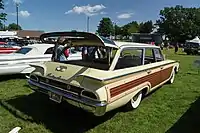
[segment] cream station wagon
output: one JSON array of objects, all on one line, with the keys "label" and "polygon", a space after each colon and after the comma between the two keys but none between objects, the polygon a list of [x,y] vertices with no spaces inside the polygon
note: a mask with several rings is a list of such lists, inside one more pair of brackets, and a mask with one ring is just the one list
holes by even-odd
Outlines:
[{"label": "cream station wagon", "polygon": [[[143,97],[145,96],[153,90],[161,86],[166,83],[173,83],[175,75],[179,69],[179,63],[173,60],[166,60],[163,55],[159,47],[151,45],[145,44],[126,42],[116,42],[91,33],[81,32],[55,32],[53,33],[46,33],[41,36],[41,41],[46,42],[46,38],[53,37],[58,37],[58,41],[55,44],[54,53],[51,61],[38,65],[31,64],[35,69],[31,74],[28,82],[31,88],[35,91],[43,93],[49,96],[50,99],[58,103],[65,101],[68,103],[92,113],[97,116],[102,116],[107,112],[122,106],[124,105],[130,109],[134,109],[138,107]],[[77,49],[81,49],[82,53],[82,58],[78,60],[68,60],[60,61],[59,57],[64,54],[64,50],[74,46]],[[62,52],[57,52],[61,45],[63,48]]]}]

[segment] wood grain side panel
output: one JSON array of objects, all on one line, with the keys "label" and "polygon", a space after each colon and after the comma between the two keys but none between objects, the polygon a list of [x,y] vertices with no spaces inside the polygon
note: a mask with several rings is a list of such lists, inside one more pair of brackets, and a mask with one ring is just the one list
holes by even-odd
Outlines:
[{"label": "wood grain side panel", "polygon": [[[110,97],[112,98],[135,87],[147,81],[150,82],[151,86],[151,88],[152,88],[161,83],[163,79],[168,79],[171,74],[172,68],[174,67],[170,67],[170,68],[165,69],[161,71],[156,72],[140,78],[124,84],[118,86],[110,89]],[[161,73],[165,74],[164,75],[163,78],[161,78]]]},{"label": "wood grain side panel", "polygon": [[170,78],[173,68],[174,67],[170,67],[168,68],[163,70],[161,74],[162,74],[162,80],[163,82]]}]

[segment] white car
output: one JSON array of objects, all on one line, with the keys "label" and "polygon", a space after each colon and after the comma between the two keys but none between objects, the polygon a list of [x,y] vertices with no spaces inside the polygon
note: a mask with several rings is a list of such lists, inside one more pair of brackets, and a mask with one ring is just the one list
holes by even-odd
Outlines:
[{"label": "white car", "polygon": [[0,75],[19,74],[28,74],[32,72],[35,69],[28,64],[37,63],[42,63],[46,61],[50,61],[51,59],[54,47],[54,44],[35,44],[33,45],[23,46],[22,48],[18,50],[13,53],[7,54],[1,54],[0,57]]}]

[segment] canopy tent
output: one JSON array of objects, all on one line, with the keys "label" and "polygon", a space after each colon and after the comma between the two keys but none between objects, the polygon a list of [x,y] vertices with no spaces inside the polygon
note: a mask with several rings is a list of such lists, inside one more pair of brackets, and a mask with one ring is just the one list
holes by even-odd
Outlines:
[{"label": "canopy tent", "polygon": [[198,43],[200,44],[200,40],[198,36],[193,39],[186,42]]}]

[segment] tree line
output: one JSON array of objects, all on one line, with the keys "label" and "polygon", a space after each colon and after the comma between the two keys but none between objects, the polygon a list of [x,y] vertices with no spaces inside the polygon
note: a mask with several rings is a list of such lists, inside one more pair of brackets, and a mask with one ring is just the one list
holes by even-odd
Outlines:
[{"label": "tree line", "polygon": [[4,9],[4,1],[2,0],[0,0],[0,11],[1,9],[0,14],[0,30],[10,30],[8,31],[17,30],[22,30],[22,27],[14,23],[12,23],[7,26],[2,23],[4,22],[8,19],[6,19],[7,14],[4,12],[3,13]]},{"label": "tree line", "polygon": [[138,23],[137,21],[133,21],[127,24],[122,26],[118,26],[117,24],[111,22],[113,21],[109,18],[102,18],[102,19],[99,24],[97,31],[97,33],[101,35],[101,36],[108,37],[111,35],[119,35],[124,36],[126,37],[131,35],[131,33],[151,33],[153,31],[154,25],[152,21],[151,20],[146,22]]},{"label": "tree line", "polygon": [[146,22],[140,23],[133,21],[125,25],[121,26],[120,26],[113,24],[111,19],[109,18],[103,18],[100,22],[97,30],[97,34],[107,37],[111,35],[120,35],[124,37],[129,36],[133,33],[150,33],[154,30],[153,29],[157,27],[157,31],[156,32],[169,38],[169,41],[175,42],[179,42],[183,43],[187,40],[192,39],[197,36],[200,36],[200,8],[191,7],[191,8],[180,6],[182,5],[176,5],[178,6],[170,7],[166,7],[160,11],[160,18],[154,23],[150,20]]}]

